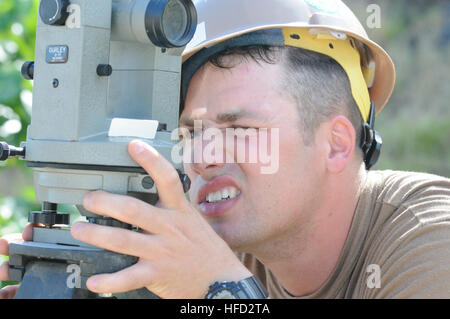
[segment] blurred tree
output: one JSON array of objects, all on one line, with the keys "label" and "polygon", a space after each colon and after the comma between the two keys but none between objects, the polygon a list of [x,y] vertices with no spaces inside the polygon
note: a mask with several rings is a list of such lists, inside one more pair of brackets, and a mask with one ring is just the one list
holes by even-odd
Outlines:
[{"label": "blurred tree", "polygon": [[383,147],[379,162],[373,169],[391,169],[427,172],[450,177],[450,114],[449,110],[450,90],[450,66],[448,62],[450,58],[450,23],[448,17],[450,13],[450,2],[446,0],[343,0],[364,24],[368,14],[366,9],[369,4],[375,3],[381,7],[382,28],[366,28],[370,38],[381,45],[392,56],[397,72],[397,80],[393,94],[385,109],[377,116],[376,127],[383,137]]},{"label": "blurred tree", "polygon": [[[20,69],[24,61],[33,60],[35,44],[36,21],[38,0],[0,0],[0,139],[15,146],[26,139],[26,129],[30,121],[32,92],[32,82],[24,80],[21,76]],[[27,222],[27,215],[29,210],[40,208],[35,198],[33,186],[29,181],[31,181],[31,171],[23,166],[23,162],[11,159],[0,164],[0,236],[7,233],[20,232]],[[8,169],[4,169],[7,164]]]}]

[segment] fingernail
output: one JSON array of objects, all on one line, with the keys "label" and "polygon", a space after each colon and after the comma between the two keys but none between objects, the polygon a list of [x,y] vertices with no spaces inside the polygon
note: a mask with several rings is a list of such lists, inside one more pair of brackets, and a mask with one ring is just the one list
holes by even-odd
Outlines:
[{"label": "fingernail", "polygon": [[89,286],[93,287],[91,288],[96,288],[98,285],[98,280],[95,278],[90,278],[89,281]]},{"label": "fingernail", "polygon": [[87,280],[86,284],[89,290],[94,291],[92,292],[97,292],[98,284],[98,279],[94,277],[92,277]]},{"label": "fingernail", "polygon": [[89,193],[85,195],[83,199],[83,206],[86,208],[90,205],[92,200],[92,196],[91,193]]},{"label": "fingernail", "polygon": [[71,232],[74,237],[79,234],[80,230],[81,230],[82,226],[81,224],[77,222],[78,223],[74,223],[71,228]]},{"label": "fingernail", "polygon": [[139,154],[143,152],[145,148],[144,147],[143,143],[141,142],[135,142],[133,145],[133,150],[135,154]]}]

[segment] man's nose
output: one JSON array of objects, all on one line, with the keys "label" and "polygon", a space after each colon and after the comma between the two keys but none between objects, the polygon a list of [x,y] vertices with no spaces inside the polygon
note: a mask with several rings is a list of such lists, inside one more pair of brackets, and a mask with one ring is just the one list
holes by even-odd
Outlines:
[{"label": "man's nose", "polygon": [[225,140],[220,136],[216,135],[210,139],[204,136],[193,139],[191,154],[191,159],[190,163],[191,167],[196,173],[201,175],[202,173],[216,169],[221,168],[225,165],[227,158],[227,154]]}]

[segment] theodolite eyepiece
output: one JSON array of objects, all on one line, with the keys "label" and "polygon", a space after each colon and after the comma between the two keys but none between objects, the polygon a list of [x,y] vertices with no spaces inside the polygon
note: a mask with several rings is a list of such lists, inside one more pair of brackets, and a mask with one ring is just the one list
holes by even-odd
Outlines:
[{"label": "theodolite eyepiece", "polygon": [[165,48],[180,47],[185,46],[192,38],[195,32],[197,24],[197,17],[195,7],[191,1],[181,0],[166,0],[164,1],[149,1],[146,11],[145,18],[145,24],[147,35],[154,45]]},{"label": "theodolite eyepiece", "polygon": [[137,42],[154,45],[161,48],[179,48],[185,46],[193,37],[195,33],[197,25],[197,13],[194,5],[191,0],[135,0],[127,2],[113,1],[112,29],[112,38],[120,41]]}]

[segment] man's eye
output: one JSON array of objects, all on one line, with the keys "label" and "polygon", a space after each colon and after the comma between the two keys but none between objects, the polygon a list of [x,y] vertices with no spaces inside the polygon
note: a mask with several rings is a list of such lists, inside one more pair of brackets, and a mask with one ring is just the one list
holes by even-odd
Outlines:
[{"label": "man's eye", "polygon": [[193,139],[199,136],[203,133],[203,130],[198,130],[200,129],[195,130],[193,129],[191,130],[190,128],[189,132],[190,138]]},{"label": "man's eye", "polygon": [[241,129],[245,130],[250,129],[254,129],[251,127],[237,125],[233,125],[232,127],[231,125],[231,128],[236,129]]},{"label": "man's eye", "polygon": [[[203,129],[195,129],[197,130],[192,129],[188,129],[189,135],[191,139],[197,138],[198,137],[205,133],[204,132],[205,128]],[[246,130],[250,129],[254,130],[256,128],[246,126],[236,125],[232,125],[232,126],[220,129],[224,134],[226,130],[227,129],[229,128],[234,129]],[[180,139],[182,139],[185,137],[180,135]]]},{"label": "man's eye", "polygon": [[185,140],[191,138],[191,140],[194,136],[194,129],[190,130],[192,129],[183,128],[180,132],[178,138],[179,136],[179,140]]}]

